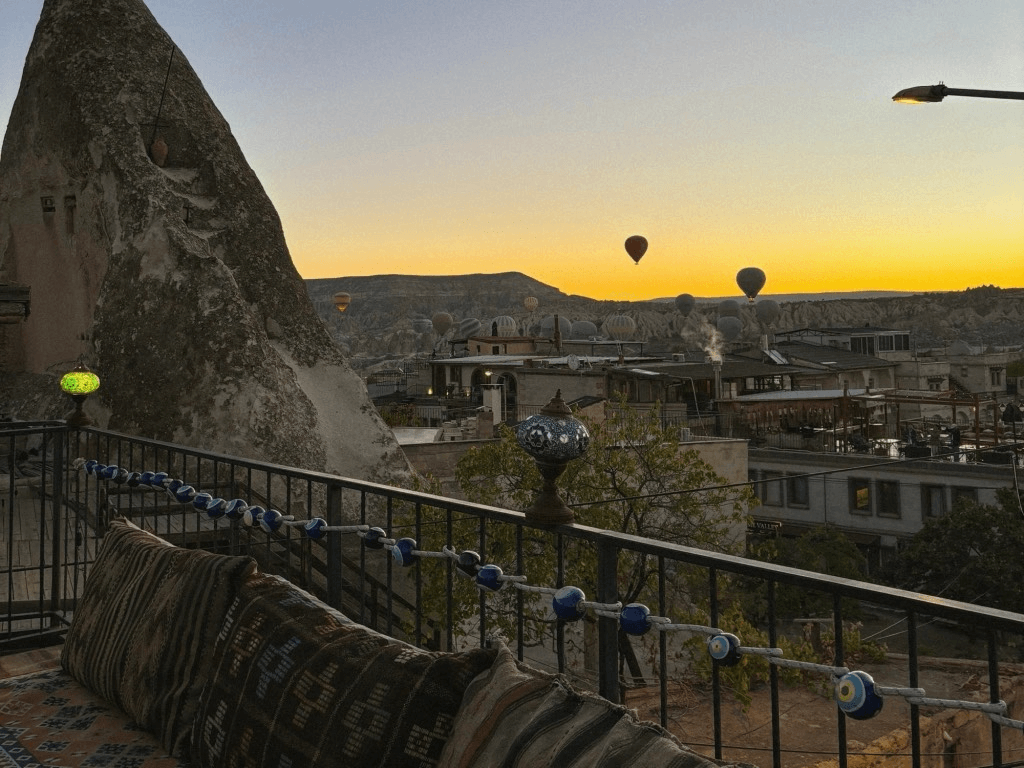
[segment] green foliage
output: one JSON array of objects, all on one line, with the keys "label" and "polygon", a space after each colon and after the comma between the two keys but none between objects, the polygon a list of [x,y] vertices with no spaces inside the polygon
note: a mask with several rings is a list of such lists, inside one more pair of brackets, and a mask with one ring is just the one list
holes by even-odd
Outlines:
[{"label": "green foliage", "polygon": [[[864,580],[867,560],[856,546],[835,526],[830,524],[813,528],[797,538],[779,538],[760,541],[750,547],[749,556],[762,561],[850,579]],[[776,589],[776,610],[778,615],[785,618],[827,616],[833,612],[832,596],[782,584]],[[762,583],[747,584],[747,604],[749,613],[764,618],[763,610],[766,605],[766,588]],[[858,610],[857,601],[843,601],[844,615],[855,617]]]},{"label": "green foliage", "polygon": [[999,506],[985,505],[961,498],[948,514],[928,521],[896,561],[896,582],[909,589],[939,596],[1011,611],[1020,611],[1024,603],[1024,560],[1020,557],[1024,549],[1024,519],[1020,507],[1020,501],[1012,488],[998,490]]}]

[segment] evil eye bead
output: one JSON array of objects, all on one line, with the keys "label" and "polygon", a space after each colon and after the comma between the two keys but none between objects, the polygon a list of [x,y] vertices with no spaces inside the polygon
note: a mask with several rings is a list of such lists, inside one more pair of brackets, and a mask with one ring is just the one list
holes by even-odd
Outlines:
[{"label": "evil eye bead", "polygon": [[621,610],[619,620],[619,624],[623,631],[630,635],[637,636],[644,635],[650,630],[651,626],[649,622],[650,611],[647,606],[639,603],[630,603]]},{"label": "evil eye bead", "polygon": [[126,480],[128,487],[138,487],[141,483],[141,474],[137,472],[133,472],[128,475]]},{"label": "evil eye bead", "polygon": [[251,527],[260,525],[260,518],[266,511],[263,507],[256,505],[251,505],[243,512],[243,521],[245,525]]},{"label": "evil eye bead", "polygon": [[99,475],[102,479],[109,480],[113,479],[117,473],[120,468],[115,465],[109,465],[104,467],[99,471]]},{"label": "evil eye bead", "polygon": [[852,671],[842,676],[836,684],[835,693],[837,703],[839,707],[848,717],[859,720],[869,719],[881,711],[883,704],[882,697],[876,692],[874,680],[870,675],[862,671]]},{"label": "evil eye bead", "polygon": [[197,494],[197,492],[195,488],[189,485],[181,485],[173,491],[174,498],[179,502],[184,503],[189,503],[194,499]]},{"label": "evil eye bead", "polygon": [[460,553],[456,562],[456,570],[458,574],[467,578],[475,579],[481,566],[481,558],[479,554],[473,551],[466,550]]},{"label": "evil eye bead", "polygon": [[586,596],[582,590],[574,586],[561,587],[552,597],[552,607],[557,618],[564,621],[575,621],[581,618],[586,612],[582,604]]},{"label": "evil eye bead", "polygon": [[194,508],[201,511],[205,511],[208,507],[209,503],[213,500],[211,495],[207,493],[197,493],[192,499],[192,504]]},{"label": "evil eye bead", "polygon": [[482,590],[490,592],[498,592],[504,585],[504,581],[500,578],[504,575],[502,570],[498,565],[489,564],[481,567],[477,573],[475,578],[477,587]]},{"label": "evil eye bead", "polygon": [[325,519],[317,517],[307,521],[303,527],[304,532],[307,537],[313,540],[321,540],[326,536],[328,523]]},{"label": "evil eye bead", "polygon": [[417,558],[413,553],[417,546],[417,542],[411,538],[402,538],[395,542],[391,551],[394,559],[396,563],[403,567],[411,566],[415,562]]},{"label": "evil eye bead", "polygon": [[99,466],[99,462],[95,460],[88,460],[84,463],[83,468],[87,475],[96,475],[97,467]]},{"label": "evil eye bead", "polygon": [[225,503],[224,510],[225,516],[232,520],[238,520],[242,518],[246,509],[248,508],[248,504],[242,499],[235,498]]},{"label": "evil eye bead", "polygon": [[735,666],[741,661],[740,646],[740,641],[734,634],[723,633],[709,638],[707,644],[709,654],[716,664],[725,667]]},{"label": "evil eye bead", "polygon": [[126,469],[122,468],[118,468],[111,479],[116,484],[120,485],[126,483],[131,475],[131,473]]},{"label": "evil eye bead", "polygon": [[176,491],[180,488],[185,484],[181,480],[175,479],[169,479],[162,484],[172,498],[176,498]]},{"label": "evil eye bead", "polygon": [[151,471],[146,471],[141,474],[139,480],[139,484],[146,486],[151,486],[153,483],[154,473]]},{"label": "evil eye bead", "polygon": [[282,513],[275,509],[270,509],[263,513],[259,519],[259,526],[267,533],[273,533],[280,529],[284,521],[284,517]]},{"label": "evil eye bead", "polygon": [[209,518],[216,519],[222,517],[225,513],[227,502],[221,498],[211,498],[206,504],[205,510]]},{"label": "evil eye bead", "polygon": [[363,545],[371,549],[383,549],[383,544],[382,539],[386,538],[386,532],[382,529],[378,527],[372,527],[366,531],[363,540]]},{"label": "evil eye bead", "polygon": [[165,472],[158,472],[153,474],[150,484],[154,487],[167,487],[168,479],[169,475]]}]

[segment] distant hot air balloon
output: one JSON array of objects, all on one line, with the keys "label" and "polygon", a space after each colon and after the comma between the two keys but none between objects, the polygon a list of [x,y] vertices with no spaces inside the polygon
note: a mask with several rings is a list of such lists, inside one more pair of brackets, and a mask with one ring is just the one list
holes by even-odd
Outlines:
[{"label": "distant hot air balloon", "polygon": [[518,326],[514,318],[508,315],[495,317],[491,322],[490,332],[492,336],[501,337],[512,337],[517,334]]},{"label": "distant hot air balloon", "polygon": [[524,299],[524,306],[528,312],[532,312],[536,310],[539,305],[539,302],[537,298],[532,296],[529,296]]},{"label": "distant hot air balloon", "polygon": [[718,317],[731,317],[740,318],[740,306],[739,302],[733,299],[726,299],[719,303],[717,310]]},{"label": "distant hot air balloon", "polygon": [[636,323],[631,317],[624,315],[613,315],[606,319],[603,326],[605,333],[613,339],[617,341],[624,341],[632,338],[636,328]]},{"label": "distant hot air balloon", "polygon": [[435,314],[432,318],[432,325],[434,330],[439,336],[443,336],[452,325],[453,323],[453,318],[448,312],[441,312]]},{"label": "distant hot air balloon", "polygon": [[460,338],[468,338],[478,333],[482,326],[481,321],[475,318],[464,318],[458,323],[457,333]]},{"label": "distant hot air balloon", "polygon": [[645,237],[638,235],[634,235],[626,239],[625,244],[626,251],[637,265],[648,249],[648,242]]},{"label": "distant hot air balloon", "polygon": [[593,322],[585,320],[579,320],[572,323],[570,334],[570,338],[576,340],[583,340],[598,336],[598,328]]},{"label": "distant hot air balloon", "polygon": [[738,317],[730,316],[721,316],[717,322],[717,329],[727,341],[732,341],[739,337],[742,330],[742,322]]},{"label": "distant hot air balloon", "polygon": [[748,299],[752,303],[757,295],[765,284],[766,280],[765,274],[761,269],[754,267],[742,268],[737,274],[736,281],[738,285]]},{"label": "distant hot air balloon", "polygon": [[417,318],[412,321],[413,331],[421,334],[428,333],[434,328],[431,320],[424,318]]},{"label": "distant hot air balloon", "polygon": [[755,314],[760,321],[766,325],[771,326],[779,317],[781,313],[780,305],[775,301],[771,299],[765,299],[758,302],[755,306]]},{"label": "distant hot air balloon", "polygon": [[693,296],[687,293],[684,293],[677,296],[675,300],[675,306],[684,317],[687,317],[691,311],[695,308],[695,300]]},{"label": "distant hot air balloon", "polygon": [[[555,316],[547,316],[541,320],[539,329],[542,336],[552,336],[555,328]],[[558,326],[560,335],[564,338],[569,338],[573,324],[565,316],[558,316]]]},{"label": "distant hot air balloon", "polygon": [[333,302],[338,311],[344,313],[350,304],[351,302],[351,298],[349,294],[345,292],[338,292],[333,295]]}]

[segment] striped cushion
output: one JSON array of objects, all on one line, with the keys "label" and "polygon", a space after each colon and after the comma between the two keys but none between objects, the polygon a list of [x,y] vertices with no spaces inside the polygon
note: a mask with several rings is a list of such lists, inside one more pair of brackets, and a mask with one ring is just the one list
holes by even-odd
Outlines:
[{"label": "striped cushion", "polygon": [[494,650],[478,650],[449,654],[424,651],[361,626],[282,579],[260,574],[248,580],[229,610],[216,644],[215,669],[197,718],[191,755],[194,764],[227,768],[253,766],[395,768],[424,768],[445,764],[437,762],[468,683],[492,665]]},{"label": "striped cushion", "polygon": [[123,710],[138,723],[158,737],[164,748],[175,757],[185,756],[199,697],[206,679],[215,635],[226,609],[244,578],[256,570],[254,561],[246,557],[231,557],[175,547],[125,520],[113,520],[105,534],[99,554],[89,574],[66,639],[61,659],[62,667],[87,688]]},{"label": "striped cushion", "polygon": [[709,768],[724,765],[691,751],[658,725],[638,720],[632,711],[592,694],[576,691],[560,677],[538,672],[518,663],[508,648],[501,647],[493,666],[470,685],[439,763],[447,768],[535,768],[539,766],[559,766],[563,768],[621,768],[625,766],[642,766],[646,768]]}]

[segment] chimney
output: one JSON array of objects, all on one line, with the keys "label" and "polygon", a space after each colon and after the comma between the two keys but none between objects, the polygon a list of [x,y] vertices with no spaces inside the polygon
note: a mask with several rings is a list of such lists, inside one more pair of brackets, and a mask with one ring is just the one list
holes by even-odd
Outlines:
[{"label": "chimney", "polygon": [[722,379],[721,381],[722,363],[720,360],[712,360],[713,376],[713,387],[712,394],[716,402],[722,398]]},{"label": "chimney", "polygon": [[561,352],[561,338],[559,318],[559,314],[554,314],[553,318],[554,322],[554,344],[556,352]]}]

